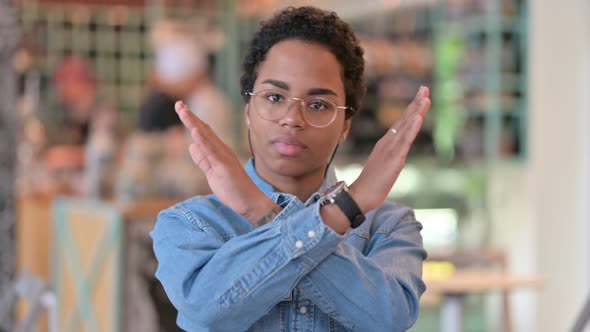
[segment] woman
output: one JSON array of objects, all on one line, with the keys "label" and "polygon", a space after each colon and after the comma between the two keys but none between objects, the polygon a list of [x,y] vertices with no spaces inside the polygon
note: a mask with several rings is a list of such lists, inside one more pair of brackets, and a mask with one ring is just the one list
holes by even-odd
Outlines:
[{"label": "woman", "polygon": [[353,116],[359,108],[364,91],[362,50],[351,28],[334,14],[309,7],[286,9],[264,23],[256,34],[245,57],[241,86],[245,101],[245,115],[253,156],[244,168],[234,153],[197,117],[181,102],[176,102],[175,109],[194,140],[189,149],[193,161],[204,173],[214,195],[193,198],[161,212],[152,235],[159,266],[156,274],[179,313],[177,322],[181,328],[190,331],[403,331],[412,326],[418,316],[419,299],[425,288],[421,278],[421,265],[426,255],[419,232],[421,228],[410,209],[385,200],[404,164],[406,155],[430,105],[427,88],[422,87],[404,114],[375,146],[359,178],[347,188],[345,183],[336,183],[333,169],[328,167],[338,146],[347,137]]}]

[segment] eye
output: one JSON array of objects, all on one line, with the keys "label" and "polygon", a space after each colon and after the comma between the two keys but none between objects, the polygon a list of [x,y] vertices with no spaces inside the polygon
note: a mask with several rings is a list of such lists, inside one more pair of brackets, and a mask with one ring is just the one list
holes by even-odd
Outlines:
[{"label": "eye", "polygon": [[284,102],[285,98],[284,96],[279,93],[273,92],[269,92],[264,94],[265,99],[271,103],[280,103]]},{"label": "eye", "polygon": [[310,111],[319,112],[326,111],[330,109],[330,103],[326,101],[319,99],[315,99],[317,100],[312,100],[307,102],[307,107]]}]

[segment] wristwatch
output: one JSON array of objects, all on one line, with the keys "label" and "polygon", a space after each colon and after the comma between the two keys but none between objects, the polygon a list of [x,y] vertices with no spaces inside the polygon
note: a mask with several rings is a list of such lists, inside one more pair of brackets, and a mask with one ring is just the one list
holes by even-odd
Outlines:
[{"label": "wristwatch", "polygon": [[351,224],[351,228],[355,228],[361,225],[365,220],[365,216],[348,192],[348,187],[344,181],[340,181],[320,194],[319,203],[321,207],[328,204],[336,204],[347,217]]}]

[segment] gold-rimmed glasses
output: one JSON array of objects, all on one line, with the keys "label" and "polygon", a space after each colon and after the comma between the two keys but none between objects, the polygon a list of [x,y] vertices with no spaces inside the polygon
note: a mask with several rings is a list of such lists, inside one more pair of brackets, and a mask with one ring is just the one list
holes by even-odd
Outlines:
[{"label": "gold-rimmed glasses", "polygon": [[321,128],[329,126],[335,120],[338,110],[343,110],[352,109],[348,106],[339,106],[333,101],[327,98],[319,96],[311,96],[304,98],[297,98],[288,96],[283,92],[279,90],[268,89],[255,92],[247,92],[246,94],[251,96],[250,103],[258,114],[265,120],[274,121],[281,119],[289,110],[295,101],[299,103],[299,108],[302,113],[303,119],[310,125],[317,128]]}]

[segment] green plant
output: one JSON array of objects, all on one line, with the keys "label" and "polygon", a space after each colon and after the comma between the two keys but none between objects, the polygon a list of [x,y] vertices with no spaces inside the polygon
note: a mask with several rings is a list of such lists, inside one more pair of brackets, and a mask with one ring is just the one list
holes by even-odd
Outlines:
[{"label": "green plant", "polygon": [[464,48],[461,40],[456,34],[448,34],[434,41],[434,58],[435,64],[434,69],[435,80],[433,104],[434,116],[434,129],[433,138],[435,150],[439,158],[445,162],[450,162],[454,160],[455,156],[455,146],[457,141],[461,138],[466,118],[466,113],[461,104],[463,97],[463,89],[457,77],[457,72],[463,53]]}]

